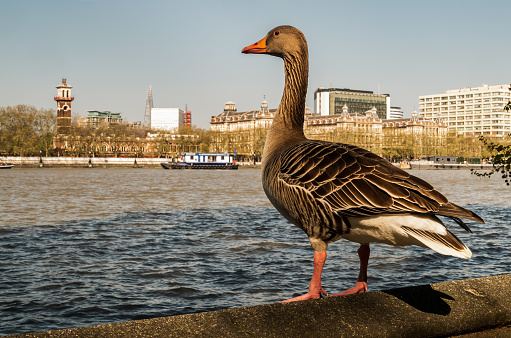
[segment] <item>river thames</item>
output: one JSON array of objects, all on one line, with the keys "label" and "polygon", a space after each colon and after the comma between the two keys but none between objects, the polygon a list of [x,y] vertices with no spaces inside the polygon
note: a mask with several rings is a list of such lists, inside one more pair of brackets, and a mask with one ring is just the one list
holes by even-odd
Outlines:
[{"label": "river thames", "polygon": [[[0,176],[0,329],[1,335],[51,330],[273,303],[306,292],[312,272],[313,251],[305,234],[289,223],[271,206],[262,189],[260,170],[214,171],[146,169],[46,169],[1,169]],[[463,170],[414,170],[410,172],[431,183],[451,201],[469,208],[485,219],[486,225],[466,221],[475,234],[469,234],[452,222],[446,221],[446,226],[472,249],[473,257],[467,260],[440,255],[431,250],[415,247],[394,247],[372,244],[368,278],[369,291],[510,273],[511,257],[511,189],[499,178],[478,178]],[[357,244],[341,240],[329,246],[329,254],[323,274],[323,286],[328,293],[337,293],[353,286],[358,274]]]}]

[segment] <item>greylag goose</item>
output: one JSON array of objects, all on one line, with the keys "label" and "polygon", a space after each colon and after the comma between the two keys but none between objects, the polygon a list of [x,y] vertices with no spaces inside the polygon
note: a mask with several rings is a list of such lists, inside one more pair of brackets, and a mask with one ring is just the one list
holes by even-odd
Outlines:
[{"label": "greylag goose", "polygon": [[313,273],[307,294],[283,301],[286,302],[318,298],[322,295],[329,296],[321,285],[321,274],[326,258],[327,245],[342,238],[359,244],[360,271],[355,287],[335,295],[359,293],[367,291],[367,270],[370,252],[369,243],[382,243],[399,246],[414,245],[430,248],[441,254],[468,259],[472,254],[468,247],[445,227],[437,215],[449,217],[466,230],[472,232],[460,218],[485,223],[482,219],[473,212],[451,202],[428,183],[396,167],[378,155],[355,146],[307,139],[303,132],[305,103],[308,81],[308,49],[306,40],[302,32],[291,26],[280,26],[271,30],[264,38],[241,51],[246,54],[269,54],[284,59],[285,84],[282,98],[272,125],[268,133],[263,153],[262,180],[264,191],[275,208],[289,221],[300,228],[306,233],[315,252]]}]

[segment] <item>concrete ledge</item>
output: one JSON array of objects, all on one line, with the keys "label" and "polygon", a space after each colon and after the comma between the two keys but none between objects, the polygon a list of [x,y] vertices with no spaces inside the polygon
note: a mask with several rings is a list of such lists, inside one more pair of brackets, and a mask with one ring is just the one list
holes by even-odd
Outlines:
[{"label": "concrete ledge", "polygon": [[[217,337],[408,337],[437,337],[452,336],[478,332],[484,336],[485,330],[492,330],[492,336],[511,336],[511,274],[490,277],[403,288],[339,297],[330,297],[322,299],[284,304],[274,304],[143,320],[19,335],[16,337]],[[479,335],[468,335],[473,338]]]},{"label": "concrete ledge", "polygon": [[[93,157],[89,159],[89,157],[42,157],[43,167],[47,168],[64,167],[68,167],[85,168],[89,167],[89,160],[90,160],[92,167],[99,167],[103,168],[110,167],[161,167],[160,162],[169,162],[169,159],[163,158],[132,158],[98,157]],[[16,169],[17,168],[21,167],[28,168],[40,167],[40,162],[41,158],[37,157],[1,157],[0,161],[14,164]]]}]

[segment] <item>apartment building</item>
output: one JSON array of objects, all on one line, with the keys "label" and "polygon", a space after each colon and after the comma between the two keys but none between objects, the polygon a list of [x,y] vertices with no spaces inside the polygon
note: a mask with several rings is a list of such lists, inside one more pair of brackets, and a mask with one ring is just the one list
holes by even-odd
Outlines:
[{"label": "apartment building", "polygon": [[446,90],[444,94],[439,94],[419,96],[420,105],[419,110],[420,114],[423,118],[432,120],[440,117],[446,124],[449,130],[454,130],[461,134],[483,135],[501,137],[511,132],[511,112],[503,110],[511,97],[510,84],[503,84],[501,85],[484,85],[480,87]]}]

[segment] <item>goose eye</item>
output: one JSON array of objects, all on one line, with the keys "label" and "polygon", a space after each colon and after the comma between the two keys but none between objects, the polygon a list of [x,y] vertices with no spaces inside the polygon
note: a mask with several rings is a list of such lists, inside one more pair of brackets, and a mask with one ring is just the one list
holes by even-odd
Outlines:
[{"label": "goose eye", "polygon": [[274,34],[276,36],[277,36],[281,33],[279,31],[275,31]]}]

